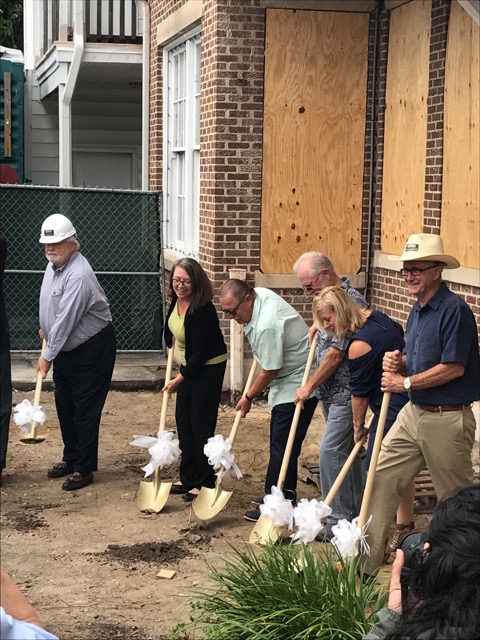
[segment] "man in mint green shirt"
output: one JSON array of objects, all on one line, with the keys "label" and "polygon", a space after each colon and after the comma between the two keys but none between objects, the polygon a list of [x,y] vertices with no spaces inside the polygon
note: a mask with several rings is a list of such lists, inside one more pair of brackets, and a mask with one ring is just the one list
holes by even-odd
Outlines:
[{"label": "man in mint green shirt", "polygon": [[[261,371],[245,396],[241,398],[236,407],[245,416],[249,411],[254,397],[269,387],[268,402],[272,409],[270,425],[270,455],[265,484],[265,494],[271,493],[271,486],[277,484],[284,453],[295,410],[294,400],[297,388],[301,385],[309,352],[308,327],[298,312],[277,294],[266,288],[252,288],[242,280],[230,279],[222,286],[218,295],[223,312],[244,326],[244,332],[250,344],[255,358],[261,366]],[[283,489],[285,496],[296,502],[297,464],[303,442],[318,401],[314,396],[305,401],[300,417]],[[257,521],[260,515],[259,507],[245,513],[246,520]],[[261,499],[253,502],[261,503]]]}]

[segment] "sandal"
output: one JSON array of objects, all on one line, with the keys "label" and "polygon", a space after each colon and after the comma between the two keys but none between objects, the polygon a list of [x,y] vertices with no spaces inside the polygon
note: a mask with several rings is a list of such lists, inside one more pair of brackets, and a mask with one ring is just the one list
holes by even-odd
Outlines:
[{"label": "sandal", "polygon": [[383,562],[387,563],[391,555],[394,554],[399,547],[402,540],[407,534],[413,531],[415,527],[415,523],[413,521],[408,524],[398,524],[395,532],[390,541],[387,540],[385,544],[384,557]]}]

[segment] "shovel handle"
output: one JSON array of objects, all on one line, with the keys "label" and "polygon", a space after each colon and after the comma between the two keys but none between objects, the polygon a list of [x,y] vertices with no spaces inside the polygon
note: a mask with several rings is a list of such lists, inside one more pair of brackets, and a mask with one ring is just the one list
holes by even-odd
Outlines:
[{"label": "shovel handle", "polygon": [[[325,499],[325,504],[330,505],[347,475],[351,467],[362,447],[365,439],[363,438],[357,442],[349,455]],[[365,428],[369,429],[374,418],[374,414],[370,420],[368,426]]]},{"label": "shovel handle", "polygon": [[[33,405],[34,406],[39,406],[40,402],[40,398],[42,387],[43,378],[41,372],[38,372],[37,374],[35,390]],[[45,349],[46,347],[46,341],[47,340],[43,339],[42,344],[42,354]]]},{"label": "shovel handle", "polygon": [[[303,408],[299,401],[296,406],[283,458],[278,480],[277,485],[278,489],[282,489],[284,484],[290,459],[300,415]],[[302,381],[302,387],[306,384],[309,378],[311,368],[314,360],[317,337],[316,335],[311,344],[309,353]]]},{"label": "shovel handle", "polygon": [[391,392],[386,392],[383,396],[379,419],[375,436],[375,438],[366,484],[357,526],[361,529],[365,524],[368,518],[368,513],[371,496],[373,488],[373,483],[378,459],[383,437],[384,429],[386,422],[390,400]]},{"label": "shovel handle", "polygon": [[[243,398],[247,394],[252,384],[255,372],[257,367],[257,363],[254,358],[251,367],[245,386],[242,396]],[[237,411],[233,425],[229,436],[229,440],[232,445],[234,442],[241,418],[241,411]]]},{"label": "shovel handle", "polygon": [[[169,395],[165,390],[163,393],[159,428],[158,433],[165,430],[167,410],[168,400]],[[174,343],[168,351],[167,365],[166,369],[164,387],[170,382],[173,365],[173,361]]]}]

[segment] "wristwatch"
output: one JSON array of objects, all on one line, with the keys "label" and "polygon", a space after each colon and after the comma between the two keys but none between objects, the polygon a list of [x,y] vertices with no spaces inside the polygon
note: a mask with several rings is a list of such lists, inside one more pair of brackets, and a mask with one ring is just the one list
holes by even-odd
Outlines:
[{"label": "wristwatch", "polygon": [[410,390],[412,385],[410,379],[410,377],[406,377],[404,380],[403,385],[405,390],[408,391]]}]

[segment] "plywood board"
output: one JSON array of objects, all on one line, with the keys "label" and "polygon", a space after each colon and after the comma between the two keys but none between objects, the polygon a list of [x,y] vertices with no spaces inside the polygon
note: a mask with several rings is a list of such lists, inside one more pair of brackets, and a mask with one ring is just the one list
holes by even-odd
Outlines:
[{"label": "plywood board", "polygon": [[479,158],[480,154],[479,85],[480,72],[479,63],[480,28],[456,1],[451,4],[451,11],[448,34],[445,80],[444,154],[441,231],[446,251],[456,256],[464,267],[480,269],[480,213],[479,190],[480,173]]},{"label": "plywood board", "polygon": [[264,273],[291,273],[294,262],[304,251],[319,250],[329,255],[340,273],[356,273],[361,265],[361,224],[363,183],[369,15],[363,14],[278,10],[267,10],[266,40],[261,253],[261,268]]},{"label": "plywood board", "polygon": [[384,155],[381,232],[381,250],[396,255],[401,254],[406,240],[411,233],[420,233],[423,227],[426,155],[428,85],[429,75],[429,59],[431,20],[431,0],[416,0],[391,11],[387,74]]}]

